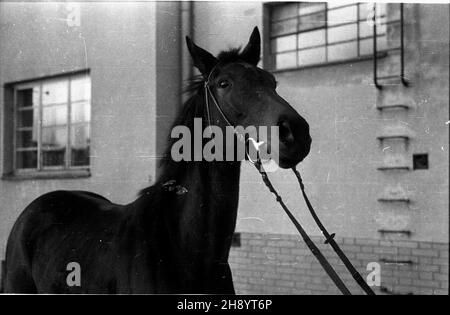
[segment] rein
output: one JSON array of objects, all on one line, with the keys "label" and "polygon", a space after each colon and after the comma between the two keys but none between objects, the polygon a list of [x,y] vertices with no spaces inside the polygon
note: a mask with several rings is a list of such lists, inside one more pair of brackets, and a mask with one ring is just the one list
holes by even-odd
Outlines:
[{"label": "rein", "polygon": [[368,295],[375,295],[374,291],[372,290],[353,265],[335,241],[334,238],[336,233],[333,233],[330,235],[318,217],[308,198],[306,194],[304,185],[300,174],[294,166],[292,169],[297,178],[303,196],[311,215],[324,236],[325,238],[325,244],[329,244],[344,264],[354,279],[358,284],[366,293]]},{"label": "rein", "polygon": [[[264,183],[272,194],[274,194],[277,201],[294,225],[310,250],[319,262],[323,268],[344,296],[345,295],[351,295],[351,293],[320,250],[314,243],[300,224],[288,208],[272,184],[266,172],[263,167],[260,158],[255,161],[249,160],[256,168],[260,174]],[[311,214],[314,220],[321,231],[325,238],[325,244],[329,244],[344,264],[354,279],[367,295],[376,295],[364,280],[334,240],[335,233],[329,234],[319,219],[306,194],[304,185],[301,176],[297,169],[293,166],[292,170],[296,176],[304,199]],[[206,111],[208,122],[208,126],[211,127],[211,121],[209,100],[210,96],[215,106],[224,120],[229,126],[234,127],[221,108],[209,87],[210,78],[217,66],[214,66],[204,83]],[[253,143],[257,142],[253,139],[249,138]],[[254,148],[259,152],[258,146]],[[241,136],[235,132],[236,136]]]}]

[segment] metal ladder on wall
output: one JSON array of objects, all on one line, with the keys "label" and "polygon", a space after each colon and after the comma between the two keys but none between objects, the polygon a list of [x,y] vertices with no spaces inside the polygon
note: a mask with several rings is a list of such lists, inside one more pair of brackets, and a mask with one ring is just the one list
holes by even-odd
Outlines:
[{"label": "metal ladder on wall", "polygon": [[[405,58],[404,35],[404,8],[403,3],[400,3],[400,14],[399,18],[390,21],[386,20],[386,25],[390,25],[396,23],[400,23],[400,42],[398,47],[387,47],[382,51],[378,51],[377,38],[378,38],[377,29],[377,13],[376,4],[374,4],[373,13],[373,79],[375,87],[379,90],[379,93],[388,93],[384,87],[393,85],[406,87],[410,87],[410,83],[405,76]],[[397,51],[400,56],[400,68],[398,73],[383,76],[379,76],[378,70],[379,64],[379,58],[388,56],[392,51]],[[390,189],[388,194],[378,198],[377,201],[384,204],[388,203],[394,205],[400,204],[409,205],[410,199],[400,185]],[[383,134],[377,136],[378,141],[382,143],[385,141],[400,141],[404,142],[405,148],[407,147],[411,136],[408,130],[402,130],[402,128],[394,128],[390,130],[386,128]],[[385,172],[408,172],[410,168],[406,161],[396,161],[393,157],[394,164],[378,166],[377,170]],[[403,260],[393,259],[389,257],[381,257],[380,262],[387,265],[395,265],[396,267],[405,266],[411,266],[414,264],[412,260],[407,259]],[[410,110],[410,105],[402,102],[391,104],[382,104],[384,105],[377,104],[377,108],[380,112],[386,110]],[[409,229],[388,229],[384,228],[377,231],[382,235],[402,235],[409,238],[413,232]],[[392,288],[381,286],[380,291],[386,294],[397,295],[408,295],[413,294],[410,292],[405,293],[396,291]],[[390,84],[386,84],[389,80]]]},{"label": "metal ladder on wall", "polygon": [[378,36],[377,31],[377,7],[374,3],[373,10],[373,70],[373,80],[376,88],[380,90],[384,87],[380,81],[394,79],[400,79],[401,84],[406,87],[409,86],[409,81],[405,77],[405,57],[404,24],[404,16],[403,12],[404,10],[403,3],[400,3],[400,17],[398,20],[386,21],[386,25],[397,23],[400,23],[400,46],[388,48],[383,52],[388,53],[392,51],[400,51],[400,73],[397,75],[391,75],[379,77],[378,74],[378,61],[379,53],[377,45],[377,40]]},{"label": "metal ladder on wall", "polygon": [[400,51],[400,73],[397,75],[391,75],[379,77],[378,74],[378,63],[379,53],[377,45],[377,13],[376,4],[374,4],[373,9],[373,63],[373,67],[374,71],[373,76],[374,83],[376,88],[380,90],[383,88],[381,81],[385,80],[394,79],[400,79],[401,84],[406,87],[409,86],[409,81],[405,77],[404,49],[404,4],[400,2],[400,17],[398,20],[386,21],[386,25],[397,23],[400,23],[400,45],[397,47],[388,48],[383,52],[388,53],[392,51]]}]

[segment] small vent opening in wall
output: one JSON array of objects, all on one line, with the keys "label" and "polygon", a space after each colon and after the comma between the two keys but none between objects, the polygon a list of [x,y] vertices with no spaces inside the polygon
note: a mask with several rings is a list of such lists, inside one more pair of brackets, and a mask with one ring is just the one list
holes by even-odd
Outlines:
[{"label": "small vent opening in wall", "polygon": [[424,169],[428,169],[429,167],[428,158],[428,154],[414,154],[413,157],[413,169],[415,170]]}]

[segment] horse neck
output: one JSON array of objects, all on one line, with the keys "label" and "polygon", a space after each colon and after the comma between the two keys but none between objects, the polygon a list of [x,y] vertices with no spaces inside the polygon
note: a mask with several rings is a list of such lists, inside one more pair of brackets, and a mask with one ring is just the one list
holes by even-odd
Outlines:
[{"label": "horse neck", "polygon": [[203,266],[213,262],[227,262],[232,236],[235,228],[239,193],[240,162],[199,162],[189,164],[184,173],[177,181],[188,190],[180,206],[178,218],[179,222],[179,242],[184,245],[180,248],[186,248],[190,251],[183,254]]},{"label": "horse neck", "polygon": [[[176,186],[186,188],[187,192],[181,195],[172,192],[170,198],[170,208],[167,212],[172,246],[177,254],[177,259],[188,262],[197,269],[193,274],[201,273],[208,274],[214,264],[227,262],[233,233],[235,228],[239,195],[240,162],[234,161],[217,161],[209,162],[205,161],[175,162],[169,158],[168,163],[164,166],[160,179],[160,183],[172,182]],[[185,120],[178,123],[188,126],[192,130],[192,122],[194,118],[203,117],[204,124],[206,122],[204,108],[204,95],[196,95],[191,101],[193,106],[188,106],[183,114]]]}]

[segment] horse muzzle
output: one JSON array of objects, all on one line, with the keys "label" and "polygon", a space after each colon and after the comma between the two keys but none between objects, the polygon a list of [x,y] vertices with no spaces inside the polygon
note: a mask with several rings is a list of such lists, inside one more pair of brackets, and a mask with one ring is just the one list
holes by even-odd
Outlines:
[{"label": "horse muzzle", "polygon": [[310,151],[312,140],[309,131],[309,126],[305,119],[299,115],[296,115],[293,119],[281,118],[278,123],[279,131],[279,166],[282,168],[291,168],[295,166],[306,158]]}]

